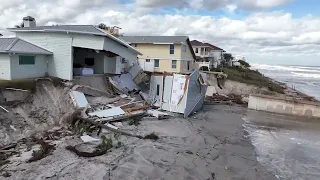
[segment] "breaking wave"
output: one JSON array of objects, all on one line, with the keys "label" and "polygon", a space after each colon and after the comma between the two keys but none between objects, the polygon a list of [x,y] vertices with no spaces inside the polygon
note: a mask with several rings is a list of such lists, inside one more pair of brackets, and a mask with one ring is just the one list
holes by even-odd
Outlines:
[{"label": "breaking wave", "polygon": [[320,71],[319,74],[315,74],[301,73],[292,72],[293,75],[297,77],[312,78],[316,79],[320,79]]},{"label": "breaking wave", "polygon": [[252,64],[252,69],[262,70],[275,71],[281,71],[298,72],[309,72],[320,73],[320,67],[315,67],[297,66],[287,66],[275,65],[257,64]]}]

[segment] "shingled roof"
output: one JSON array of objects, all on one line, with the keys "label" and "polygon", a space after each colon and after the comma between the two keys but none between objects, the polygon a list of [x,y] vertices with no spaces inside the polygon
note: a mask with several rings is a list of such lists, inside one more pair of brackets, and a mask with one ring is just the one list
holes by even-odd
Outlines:
[{"label": "shingled roof", "polygon": [[209,47],[214,50],[219,50],[224,51],[224,50],[220,48],[209,43],[203,43],[197,40],[192,40],[191,43],[192,46],[205,46]]}]

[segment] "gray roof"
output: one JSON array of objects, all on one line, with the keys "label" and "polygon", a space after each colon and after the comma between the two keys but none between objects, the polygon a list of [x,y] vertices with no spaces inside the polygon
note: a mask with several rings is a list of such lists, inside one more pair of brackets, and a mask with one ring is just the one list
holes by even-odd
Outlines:
[{"label": "gray roof", "polygon": [[93,25],[56,25],[54,26],[38,26],[32,27],[14,28],[9,28],[7,29],[14,32],[17,31],[65,31],[82,33],[100,35],[105,36],[107,33],[104,32]]},{"label": "gray roof", "polygon": [[23,40],[18,38],[0,38],[0,53],[11,53],[30,54],[40,54],[49,55],[53,53],[49,51],[40,47]]},{"label": "gray roof", "polygon": [[191,43],[192,46],[207,46],[207,45],[201,42],[196,40],[192,40]]},{"label": "gray roof", "polygon": [[188,36],[122,36],[124,37],[119,37],[128,43],[130,44],[131,43],[171,43],[178,44],[184,42],[188,39]]},{"label": "gray roof", "polygon": [[141,53],[122,40],[116,37],[93,25],[56,25],[54,26],[37,26],[33,27],[13,28],[8,28],[9,31],[16,32],[24,32],[22,31],[28,32],[32,32],[36,31],[36,32],[40,31],[49,32],[66,32],[84,34],[88,34],[101,36],[105,36],[116,41],[121,44],[138,53],[138,54],[142,54]]}]

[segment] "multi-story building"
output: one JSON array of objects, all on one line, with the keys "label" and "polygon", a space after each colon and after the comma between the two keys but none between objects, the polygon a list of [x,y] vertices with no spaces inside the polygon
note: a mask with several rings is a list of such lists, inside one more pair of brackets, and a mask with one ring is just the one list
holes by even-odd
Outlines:
[{"label": "multi-story building", "polygon": [[203,43],[199,41],[195,40],[194,40],[190,42],[192,46],[196,56],[196,61],[199,67],[205,66],[209,68],[215,68],[220,64],[223,59],[223,53],[226,52],[222,49],[209,43]]},{"label": "multi-story building", "polygon": [[193,62],[195,61],[196,57],[194,53],[190,42],[188,36],[122,36],[121,38],[136,49],[143,54],[138,56],[139,61],[140,65],[144,71],[151,72],[160,72],[183,73],[187,74],[193,72],[194,68]]}]

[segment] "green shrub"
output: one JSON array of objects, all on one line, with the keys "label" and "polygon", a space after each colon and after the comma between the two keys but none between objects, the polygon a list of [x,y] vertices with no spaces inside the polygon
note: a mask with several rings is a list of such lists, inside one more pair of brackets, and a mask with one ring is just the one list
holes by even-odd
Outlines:
[{"label": "green shrub", "polygon": [[[241,68],[242,67],[226,67],[228,68],[223,68],[222,71],[223,72],[228,75],[228,79],[239,82],[245,83],[251,85],[255,85],[255,86],[268,88],[268,90],[283,94],[284,94],[284,88],[279,84],[275,83],[268,78],[264,76],[259,72],[254,70]],[[221,72],[217,70],[219,69],[214,69],[214,71],[216,71]]]},{"label": "green shrub", "polygon": [[250,64],[242,60],[237,61],[243,66],[248,68],[251,67]]}]

